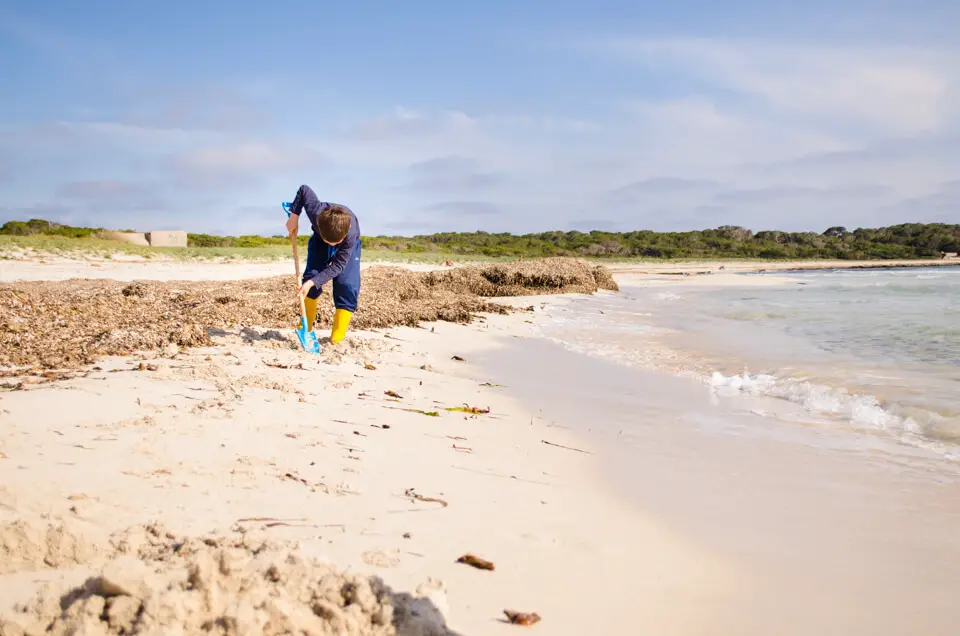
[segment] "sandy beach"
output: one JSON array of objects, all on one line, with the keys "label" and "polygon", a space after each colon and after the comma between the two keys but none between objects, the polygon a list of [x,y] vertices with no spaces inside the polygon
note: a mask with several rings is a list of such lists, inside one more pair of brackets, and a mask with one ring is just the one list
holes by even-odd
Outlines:
[{"label": "sandy beach", "polygon": [[[533,339],[541,309],[569,302],[572,296],[530,296],[494,302],[535,310],[484,316],[470,324],[433,323],[352,333],[343,344],[325,347],[319,358],[300,351],[293,330],[259,327],[217,331],[212,345],[105,358],[82,375],[53,382],[6,383],[0,399],[0,606],[0,634],[39,633],[60,613],[59,597],[91,576],[102,576],[59,626],[85,624],[88,633],[125,633],[145,608],[161,607],[182,630],[224,616],[256,634],[268,614],[273,623],[348,634],[396,633],[368,616],[389,604],[405,615],[400,634],[510,634],[526,628],[544,634],[706,634],[803,633],[810,626],[752,606],[765,582],[747,563],[669,525],[657,512],[635,505],[609,480],[610,440],[573,429],[511,389],[487,361]],[[350,601],[303,618],[291,607],[263,601],[276,591],[234,602],[242,571],[222,566],[228,552],[279,587],[292,577],[288,550],[341,576],[379,576],[398,596],[378,592],[374,609],[350,611]],[[102,266],[103,279],[230,280],[288,273],[289,265],[110,264]],[[50,280],[90,275],[63,263],[13,263],[4,266],[4,280]],[[748,284],[727,269],[709,276],[671,276],[678,283]],[[618,279],[660,285],[667,273],[613,268]],[[536,613],[542,619],[530,628],[509,624],[506,612]],[[176,585],[183,598],[167,608],[160,592]],[[493,563],[492,570],[457,561],[468,554]],[[852,634],[849,621],[819,632]],[[942,616],[934,616],[925,633],[938,635]],[[122,610],[116,598],[133,598],[136,611]],[[178,566],[173,554],[189,560],[198,571]],[[207,579],[195,573],[222,563]],[[713,459],[713,465],[729,471],[726,461]]]},{"label": "sandy beach", "polygon": [[[452,634],[510,633],[503,611],[537,612],[547,633],[574,634],[636,625],[677,633],[707,633],[719,614],[674,612],[677,603],[722,609],[716,582],[736,579],[736,568],[667,533],[653,520],[622,505],[600,483],[589,442],[552,426],[503,393],[495,378],[482,376],[469,359],[480,352],[526,337],[536,313],[520,312],[505,316],[491,315],[471,325],[434,324],[369,333],[355,331],[341,346],[327,346],[319,359],[299,350],[292,331],[246,329],[218,334],[215,346],[105,359],[84,376],[0,394],[3,431],[0,466],[3,499],[1,607],[29,601],[41,580],[74,586],[116,556],[117,537],[158,522],[172,536],[228,535],[233,531],[298,542],[301,552],[349,571],[380,576],[395,589],[429,595],[442,608]],[[491,572],[456,561],[468,552],[495,563]],[[44,612],[9,612],[6,618],[26,627]],[[204,277],[238,276],[231,266],[207,265]],[[31,263],[18,276],[15,265],[5,271],[8,278],[29,279],[37,274]],[[630,601],[639,593],[651,601],[640,618]],[[521,298],[522,303],[563,301],[555,298]],[[474,406],[478,414],[454,410]]]}]

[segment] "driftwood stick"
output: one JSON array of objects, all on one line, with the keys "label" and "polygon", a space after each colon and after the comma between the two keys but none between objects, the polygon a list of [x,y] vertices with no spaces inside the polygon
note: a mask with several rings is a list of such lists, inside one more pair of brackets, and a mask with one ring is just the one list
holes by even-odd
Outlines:
[{"label": "driftwood stick", "polygon": [[589,451],[584,450],[572,447],[562,445],[550,442],[546,440],[541,440],[544,444],[565,449],[574,451],[586,454],[594,454]]}]

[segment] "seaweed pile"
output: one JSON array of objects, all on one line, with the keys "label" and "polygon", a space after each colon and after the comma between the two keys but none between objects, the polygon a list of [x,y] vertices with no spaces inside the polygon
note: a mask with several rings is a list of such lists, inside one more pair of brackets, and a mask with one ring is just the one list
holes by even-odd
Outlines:
[{"label": "seaweed pile", "polygon": [[432,271],[424,274],[424,282],[430,288],[448,290],[455,293],[471,293],[483,297],[500,297],[560,293],[593,293],[600,289],[617,291],[618,287],[609,270],[602,266],[592,266],[583,262],[565,258],[549,258],[537,260],[491,265],[482,267],[470,266],[449,270]]},{"label": "seaweed pile", "polygon": [[[93,364],[99,357],[160,349],[172,344],[182,347],[210,345],[209,330],[245,327],[294,328],[299,314],[292,275],[248,280],[187,282],[84,280],[0,284],[0,368],[64,369]],[[422,322],[441,321],[468,323],[479,313],[508,313],[508,308],[483,298],[558,293],[593,293],[600,289],[618,289],[607,269],[569,258],[552,258],[532,261],[419,273],[396,267],[373,266],[363,272],[359,309],[351,322],[355,329],[372,329],[399,326],[416,326]],[[330,325],[333,309],[328,285],[319,304],[318,324]]]}]

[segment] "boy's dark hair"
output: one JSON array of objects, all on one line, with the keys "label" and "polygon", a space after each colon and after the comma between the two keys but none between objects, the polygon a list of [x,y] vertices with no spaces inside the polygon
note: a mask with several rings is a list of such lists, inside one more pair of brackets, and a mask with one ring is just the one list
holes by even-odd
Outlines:
[{"label": "boy's dark hair", "polygon": [[349,212],[337,205],[333,205],[322,212],[317,218],[317,225],[321,238],[326,242],[332,244],[340,243],[346,236],[351,226],[351,220]]}]

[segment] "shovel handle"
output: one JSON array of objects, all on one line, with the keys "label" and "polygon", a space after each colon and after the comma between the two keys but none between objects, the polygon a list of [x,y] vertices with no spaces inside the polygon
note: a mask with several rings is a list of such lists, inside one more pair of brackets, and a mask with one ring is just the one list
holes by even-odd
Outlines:
[{"label": "shovel handle", "polygon": [[[301,315],[303,322],[306,323],[307,322],[305,306],[305,301],[303,296],[299,296]],[[305,327],[309,329],[312,325],[305,325]]]},{"label": "shovel handle", "polygon": [[[290,235],[292,245],[295,265],[295,279],[298,289],[300,286],[300,272],[298,250],[298,248],[295,234]],[[305,302],[303,297],[298,294],[301,315],[305,321],[306,318]]]},{"label": "shovel handle", "polygon": [[[301,286],[300,279],[300,271],[297,238],[296,233],[290,233],[289,237],[290,237],[292,247],[295,266],[295,281],[298,288]],[[306,320],[306,314],[304,297],[298,295],[302,319]],[[291,214],[289,210],[289,204],[285,202],[281,204],[288,217],[288,219]]]},{"label": "shovel handle", "polygon": [[290,236],[293,252],[294,261],[295,265],[295,278],[298,288],[300,285],[300,272],[298,250],[297,239],[296,235],[292,234]]}]

